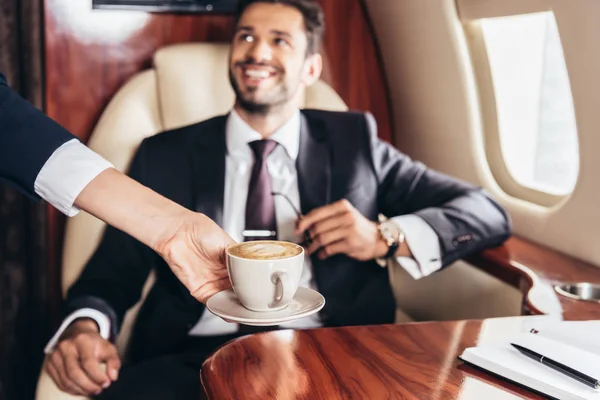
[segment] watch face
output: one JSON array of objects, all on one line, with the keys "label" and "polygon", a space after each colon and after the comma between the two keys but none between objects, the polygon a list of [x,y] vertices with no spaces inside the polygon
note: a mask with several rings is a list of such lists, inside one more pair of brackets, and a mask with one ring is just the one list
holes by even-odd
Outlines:
[{"label": "watch face", "polygon": [[394,242],[398,240],[400,235],[400,231],[396,224],[388,221],[389,222],[383,223],[380,225],[381,229],[381,233],[384,238],[389,242]]}]

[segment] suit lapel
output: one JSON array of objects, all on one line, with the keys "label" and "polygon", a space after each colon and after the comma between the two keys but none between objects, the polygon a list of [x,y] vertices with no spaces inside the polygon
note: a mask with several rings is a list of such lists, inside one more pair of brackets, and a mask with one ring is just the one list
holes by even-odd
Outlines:
[{"label": "suit lapel", "polygon": [[[301,123],[300,145],[297,163],[298,182],[301,210],[304,215],[314,209],[330,203],[331,167],[330,161],[331,157],[325,122],[316,118],[309,118],[303,111]],[[327,287],[329,279],[327,271],[322,262],[314,253],[311,257],[313,275],[318,287]]]},{"label": "suit lapel", "polygon": [[301,119],[300,145],[297,163],[298,183],[301,207],[302,214],[306,214],[313,209],[328,204],[330,200],[331,168],[330,161],[330,151],[329,144],[326,137],[326,130],[322,120],[310,119],[302,112]]},{"label": "suit lapel", "polygon": [[221,227],[223,219],[224,190],[226,162],[226,142],[225,135],[226,117],[222,117],[214,120],[214,126],[206,128],[206,132],[199,133],[194,151],[192,176],[193,186],[193,196],[192,203],[195,207],[195,211],[203,213],[213,220]]}]

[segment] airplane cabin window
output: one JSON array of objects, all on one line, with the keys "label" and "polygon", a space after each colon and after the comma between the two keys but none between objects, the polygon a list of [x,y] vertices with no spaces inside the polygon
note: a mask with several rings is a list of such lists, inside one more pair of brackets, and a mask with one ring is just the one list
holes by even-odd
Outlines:
[{"label": "airplane cabin window", "polygon": [[505,165],[513,179],[522,186],[553,195],[567,195],[573,190],[578,175],[579,157],[577,131],[570,85],[557,25],[552,12],[484,19],[479,21],[487,54],[495,97],[497,121],[501,150]]}]

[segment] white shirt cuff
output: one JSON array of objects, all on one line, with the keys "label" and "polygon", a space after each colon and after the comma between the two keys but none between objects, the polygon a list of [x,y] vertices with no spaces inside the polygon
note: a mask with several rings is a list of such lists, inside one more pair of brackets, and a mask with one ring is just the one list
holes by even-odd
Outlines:
[{"label": "white shirt cuff", "polygon": [[442,267],[442,261],[441,248],[439,243],[439,239],[435,231],[421,218],[412,214],[392,218],[391,220],[401,229],[405,236],[405,245],[408,245],[412,253],[412,257],[398,257],[394,260],[411,275],[415,280],[429,275],[438,270]]},{"label": "white shirt cuff", "polygon": [[98,325],[100,334],[104,339],[108,340],[110,336],[110,325],[111,325],[109,317],[97,310],[90,308],[83,308],[75,311],[65,318],[58,330],[50,340],[44,349],[44,354],[50,354],[54,349],[60,337],[68,326],[75,320],[79,318],[89,318],[94,320]]},{"label": "white shirt cuff", "polygon": [[81,192],[93,179],[106,169],[114,166],[102,157],[91,150],[76,139],[72,139],[56,149],[41,169],[34,183],[34,189],[37,194],[67,216],[75,216],[80,210],[72,204]]}]

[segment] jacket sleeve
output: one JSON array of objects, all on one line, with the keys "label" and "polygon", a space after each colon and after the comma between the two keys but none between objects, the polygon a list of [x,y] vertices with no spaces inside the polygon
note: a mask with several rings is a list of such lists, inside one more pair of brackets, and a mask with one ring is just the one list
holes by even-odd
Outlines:
[{"label": "jacket sleeve", "polygon": [[62,127],[15,93],[8,85],[4,76],[0,72],[0,179],[7,182],[32,198],[39,199],[34,189],[35,179],[45,163],[57,148],[75,137]]},{"label": "jacket sleeve", "polygon": [[375,121],[371,114],[365,114],[365,123],[372,157],[373,167],[379,181],[378,198],[379,208],[383,214],[390,218],[402,215],[412,214],[421,218],[432,227],[438,237],[442,254],[442,265],[446,266],[454,261],[486,248],[500,245],[510,236],[511,226],[509,218],[504,209],[487,195],[484,190],[460,180],[427,168],[424,164],[414,161],[389,144],[378,139]]}]

